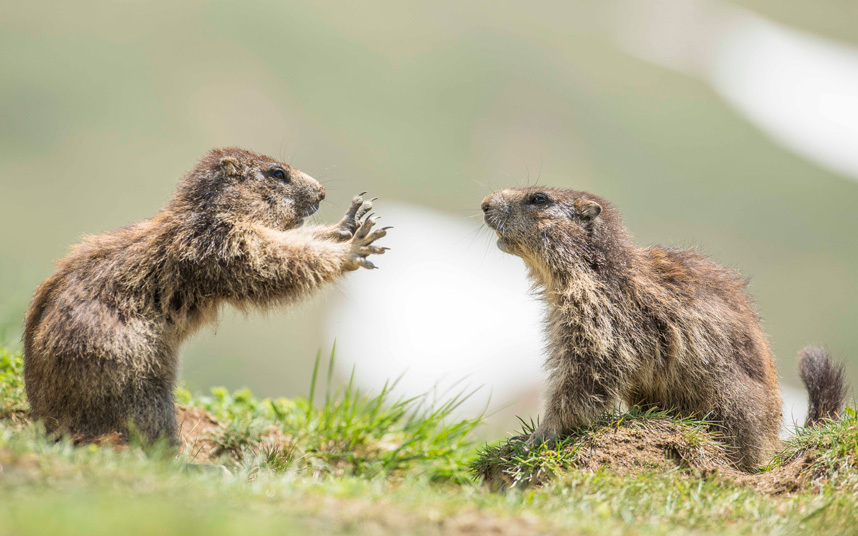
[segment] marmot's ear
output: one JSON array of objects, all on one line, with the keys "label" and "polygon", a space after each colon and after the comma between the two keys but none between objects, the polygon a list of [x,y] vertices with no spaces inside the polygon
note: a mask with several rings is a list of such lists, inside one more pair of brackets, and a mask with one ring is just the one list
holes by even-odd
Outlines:
[{"label": "marmot's ear", "polygon": [[594,219],[601,213],[602,209],[600,204],[591,200],[581,199],[574,202],[578,213],[583,219],[589,221]]},{"label": "marmot's ear", "polygon": [[240,166],[240,162],[235,158],[230,156],[226,156],[221,158],[218,164],[218,168],[226,175],[231,176],[239,174]]}]

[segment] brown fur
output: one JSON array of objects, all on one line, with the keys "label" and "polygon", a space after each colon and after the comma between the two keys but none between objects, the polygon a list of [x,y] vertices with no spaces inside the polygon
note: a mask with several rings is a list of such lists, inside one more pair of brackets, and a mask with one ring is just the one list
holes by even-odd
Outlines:
[{"label": "brown fur", "polygon": [[497,191],[482,202],[486,223],[498,232],[500,250],[523,257],[537,290],[549,306],[547,325],[549,374],[547,404],[541,424],[529,441],[552,440],[565,430],[592,422],[600,414],[624,402],[630,405],[651,405],[717,421],[726,440],[735,447],[734,460],[738,466],[749,471],[762,465],[778,446],[782,407],[773,359],[753,303],[746,292],[746,282],[735,272],[718,265],[696,251],[661,247],[635,248],[617,210],[609,202],[589,193],[549,188],[526,188]]},{"label": "brown fur", "polygon": [[385,229],[372,231],[372,217],[361,220],[372,206],[357,196],[343,220],[333,227],[304,228],[302,220],[316,211],[326,192],[313,178],[274,159],[235,147],[210,151],[180,183],[173,199],[154,217],[106,234],[88,237],[59,262],[55,273],[39,286],[25,318],[25,383],[33,412],[51,432],[90,438],[117,431],[127,436],[130,422],[149,442],[163,436],[175,444],[177,439],[173,392],[178,369],[178,351],[182,342],[199,327],[214,320],[221,304],[267,308],[294,302],[357,267],[374,268],[366,256],[385,252],[371,243],[385,235]]}]

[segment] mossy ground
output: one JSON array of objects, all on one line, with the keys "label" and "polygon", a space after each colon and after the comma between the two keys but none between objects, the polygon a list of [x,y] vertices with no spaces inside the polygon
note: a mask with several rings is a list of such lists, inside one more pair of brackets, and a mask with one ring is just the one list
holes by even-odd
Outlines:
[{"label": "mossy ground", "polygon": [[649,534],[703,533],[740,534],[842,534],[858,532],[858,417],[851,408],[841,421],[801,432],[759,475],[743,475],[726,466],[725,448],[710,435],[704,423],[678,419],[662,413],[638,411],[606,417],[599,425],[575,432],[554,449],[524,449],[521,440],[511,439],[480,447],[472,439],[478,420],[456,420],[449,415],[455,402],[441,408],[426,407],[420,399],[395,401],[386,393],[367,397],[352,387],[336,390],[329,387],[304,399],[258,400],[246,391],[231,393],[219,388],[204,396],[178,390],[185,442],[181,455],[161,447],[119,446],[109,443],[75,446],[70,440],[50,441],[29,418],[22,384],[20,355],[0,349],[0,535],[149,533],[215,536],[229,534]]}]

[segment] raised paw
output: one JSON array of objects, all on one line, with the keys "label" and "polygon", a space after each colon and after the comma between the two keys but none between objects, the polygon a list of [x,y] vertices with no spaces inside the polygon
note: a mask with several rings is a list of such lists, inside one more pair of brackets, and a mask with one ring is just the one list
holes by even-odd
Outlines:
[{"label": "raised paw", "polygon": [[349,246],[348,257],[345,268],[347,270],[354,270],[360,267],[371,269],[377,268],[371,261],[366,258],[370,255],[377,255],[384,254],[389,248],[377,246],[372,243],[385,236],[390,227],[373,230],[376,221],[371,213],[358,226],[349,242]]},{"label": "raised paw", "polygon": [[369,213],[373,206],[373,202],[379,198],[367,200],[362,199],[365,192],[354,197],[347,211],[342,220],[333,227],[331,235],[335,240],[342,241],[346,241],[351,239],[359,227],[363,218]]}]

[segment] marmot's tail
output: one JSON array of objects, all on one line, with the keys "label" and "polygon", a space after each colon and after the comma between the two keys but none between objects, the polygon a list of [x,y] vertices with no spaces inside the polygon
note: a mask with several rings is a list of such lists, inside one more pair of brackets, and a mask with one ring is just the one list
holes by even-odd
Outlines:
[{"label": "marmot's tail", "polygon": [[845,384],[843,366],[833,362],[828,352],[825,348],[814,346],[808,346],[800,351],[799,362],[800,377],[808,392],[809,398],[809,405],[808,414],[805,426],[812,426],[825,419],[836,419],[844,406],[847,393],[847,388]]}]

